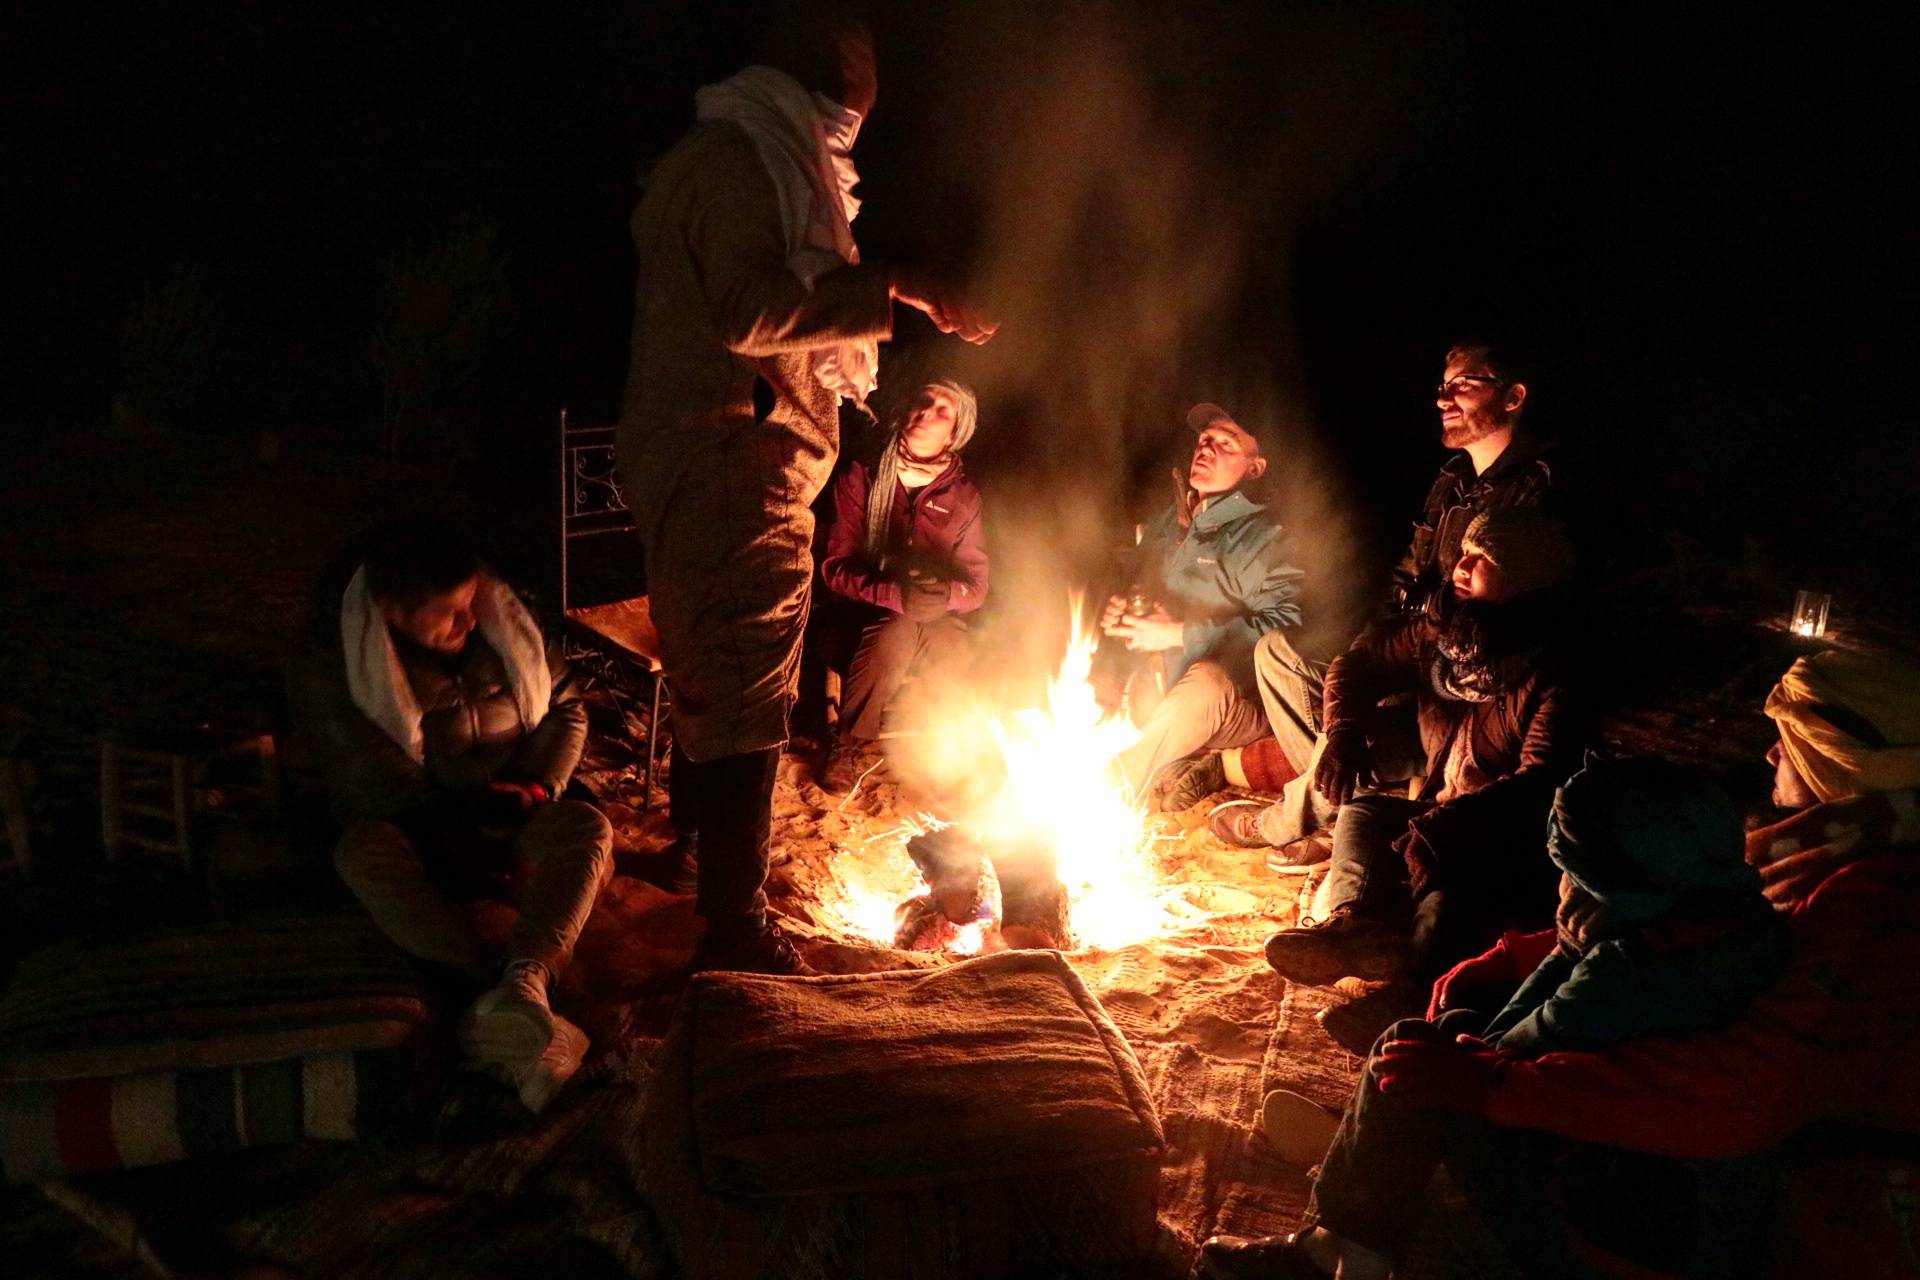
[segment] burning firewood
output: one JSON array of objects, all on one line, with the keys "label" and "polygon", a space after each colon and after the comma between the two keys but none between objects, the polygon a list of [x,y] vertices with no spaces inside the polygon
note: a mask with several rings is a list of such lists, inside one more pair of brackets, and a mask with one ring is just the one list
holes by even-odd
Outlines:
[{"label": "burning firewood", "polygon": [[929,887],[929,892],[902,903],[896,912],[896,947],[917,950],[954,950],[968,953],[999,948],[983,945],[985,934],[996,934],[1002,905],[1000,887],[993,866],[978,843],[955,826],[913,836],[906,848]]}]

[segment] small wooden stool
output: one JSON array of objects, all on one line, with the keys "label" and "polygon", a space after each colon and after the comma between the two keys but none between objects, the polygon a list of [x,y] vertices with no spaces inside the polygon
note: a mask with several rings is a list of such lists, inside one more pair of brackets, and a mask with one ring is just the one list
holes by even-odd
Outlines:
[{"label": "small wooden stool", "polygon": [[[192,819],[195,813],[211,809],[227,811],[246,807],[250,800],[270,816],[279,811],[279,775],[276,741],[270,733],[223,730],[202,726],[182,732],[106,738],[101,743],[101,805],[103,845],[109,860],[116,859],[127,845],[178,856],[187,871],[193,871]],[[257,779],[211,786],[213,768],[218,762],[250,759]]]}]

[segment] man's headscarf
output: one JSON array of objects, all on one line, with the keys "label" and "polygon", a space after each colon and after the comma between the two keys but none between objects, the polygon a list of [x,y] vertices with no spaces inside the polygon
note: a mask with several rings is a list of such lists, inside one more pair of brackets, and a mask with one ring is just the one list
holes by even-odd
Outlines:
[{"label": "man's headscarf", "polygon": [[[701,88],[695,94],[697,119],[731,121],[748,135],[773,183],[781,214],[789,269],[810,287],[824,273],[861,260],[851,229],[862,203],[852,192],[860,179],[850,155],[863,117],[822,94],[808,90],[788,73],[767,66],[749,66],[726,80]],[[816,379],[834,393],[863,407],[877,380],[878,344],[870,338],[837,342],[814,350],[811,361]]]},{"label": "man's headscarf", "polygon": [[891,437],[878,462],[869,486],[866,529],[863,547],[867,559],[878,568],[885,568],[887,534],[895,497],[904,468],[918,469],[929,481],[947,468],[970,440],[977,427],[978,415],[977,398],[969,387],[951,378],[941,378],[928,383],[924,387],[945,391],[955,399],[954,429],[950,443],[938,458],[921,460],[903,457],[901,446],[903,432],[910,415],[902,416],[895,424]]},{"label": "man's headscarf", "polygon": [[1783,750],[1797,772],[1821,802],[1847,796],[1920,787],[1920,668],[1902,658],[1834,649],[1796,660],[1769,696],[1763,709],[1778,725]]}]

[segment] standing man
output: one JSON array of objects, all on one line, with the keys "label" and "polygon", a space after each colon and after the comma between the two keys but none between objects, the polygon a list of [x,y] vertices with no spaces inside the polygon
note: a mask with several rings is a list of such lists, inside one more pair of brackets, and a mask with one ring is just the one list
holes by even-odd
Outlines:
[{"label": "standing man", "polygon": [[1139,741],[1115,758],[1126,783],[1138,797],[1170,781],[1167,767],[1203,749],[1243,746],[1269,732],[1253,689],[1253,648],[1262,635],[1302,622],[1298,599],[1302,571],[1287,561],[1287,539],[1270,513],[1259,483],[1270,465],[1261,441],[1216,404],[1199,404],[1189,411],[1187,422],[1197,435],[1191,462],[1172,506],[1149,526],[1143,545],[1142,573],[1157,589],[1145,614],[1133,613],[1127,596],[1113,596],[1102,616],[1103,632],[1124,642],[1129,651],[1164,655],[1166,694],[1145,717]]},{"label": "standing man", "polygon": [[699,841],[699,908],[707,923],[704,964],[801,973],[806,965],[767,924],[764,893],[775,769],[793,697],[812,574],[810,505],[827,482],[839,447],[838,402],[862,404],[875,382],[878,342],[890,336],[894,298],[926,312],[940,330],[980,343],[998,327],[920,275],[861,261],[849,226],[859,207],[851,148],[877,93],[872,32],[825,4],[797,6],[763,37],[762,62],[696,95],[698,122],[653,171],[631,225],[639,266],[629,376],[618,437],[619,473],[640,537],[665,670],[674,690],[674,731],[685,766],[673,787]]},{"label": "standing man", "polygon": [[828,795],[845,796],[856,786],[862,749],[879,738],[883,713],[915,664],[934,671],[950,670],[965,653],[967,628],[964,616],[982,607],[988,594],[988,561],[981,524],[982,496],[966,475],[960,455],[976,429],[978,414],[974,392],[954,379],[940,379],[921,388],[874,466],[855,460],[834,483],[834,521],[821,564],[821,583],[849,615],[840,630],[858,633],[843,681],[839,720],[820,780]]}]

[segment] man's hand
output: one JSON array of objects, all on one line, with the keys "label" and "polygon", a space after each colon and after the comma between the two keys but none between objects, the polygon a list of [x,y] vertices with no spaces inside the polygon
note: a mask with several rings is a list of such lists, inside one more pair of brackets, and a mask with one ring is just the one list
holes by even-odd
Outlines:
[{"label": "man's hand", "polygon": [[950,593],[948,580],[911,569],[900,583],[903,615],[912,621],[922,623],[933,621],[948,611]]},{"label": "man's hand", "polygon": [[1337,808],[1351,799],[1357,786],[1373,781],[1373,770],[1370,752],[1364,733],[1354,728],[1338,727],[1330,731],[1314,777],[1314,788],[1330,804]]},{"label": "man's hand", "polygon": [[1125,613],[1128,603],[1128,596],[1116,594],[1111,596],[1100,618],[1100,626],[1103,633],[1112,635],[1112,629]]},{"label": "man's hand", "polygon": [[1397,1038],[1386,1043],[1368,1065],[1382,1094],[1410,1107],[1449,1110],[1484,1116],[1497,1055],[1477,1038],[1461,1036],[1453,1043]]},{"label": "man's hand", "polygon": [[889,284],[894,298],[925,313],[938,330],[955,335],[968,343],[983,344],[997,332],[1000,322],[963,299],[958,291],[922,273],[906,268],[896,268]]},{"label": "man's hand", "polygon": [[1124,613],[1110,625],[1103,627],[1104,633],[1123,640],[1127,649],[1133,652],[1152,653],[1178,648],[1184,644],[1184,624],[1170,616],[1163,606],[1156,605],[1153,613],[1145,616],[1135,616]]}]

